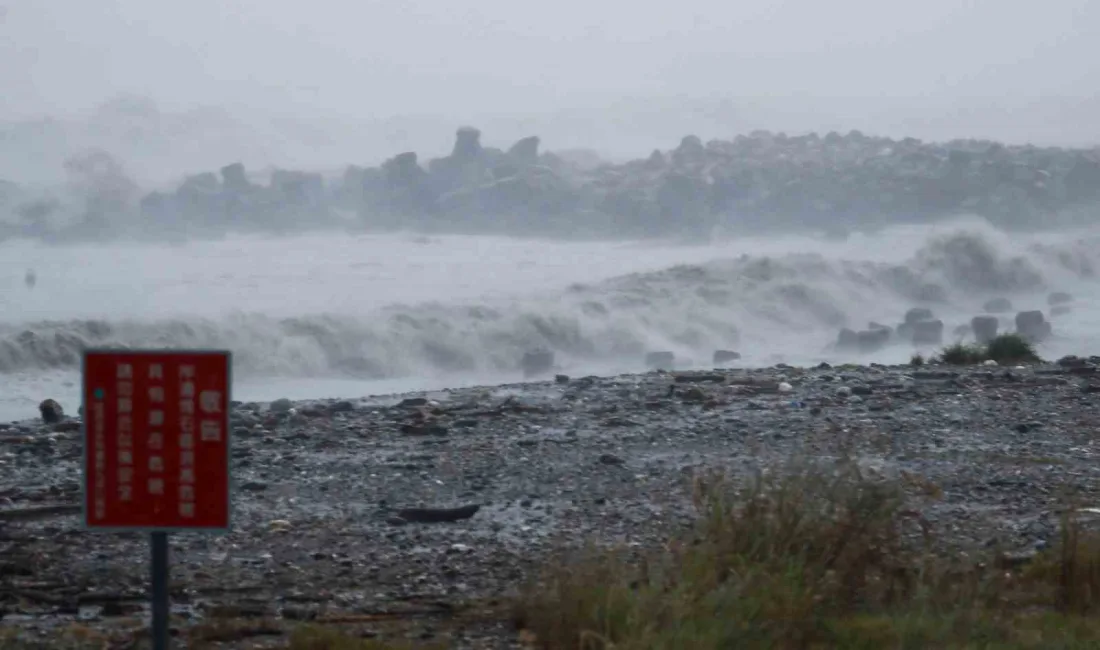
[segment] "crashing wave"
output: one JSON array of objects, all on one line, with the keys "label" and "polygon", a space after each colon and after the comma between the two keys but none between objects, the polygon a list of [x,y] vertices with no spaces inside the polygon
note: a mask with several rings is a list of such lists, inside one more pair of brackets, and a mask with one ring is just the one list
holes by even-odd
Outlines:
[{"label": "crashing wave", "polygon": [[300,377],[345,376],[379,379],[418,375],[515,370],[522,353],[537,348],[553,350],[562,358],[588,362],[634,358],[652,349],[674,350],[678,356],[708,355],[715,349],[742,346],[747,352],[820,350],[839,328],[875,320],[894,323],[914,303],[932,303],[964,313],[989,296],[1031,294],[1071,280],[1093,279],[1099,249],[1092,240],[1013,246],[992,233],[969,229],[940,234],[923,241],[908,258],[894,262],[833,259],[822,253],[747,256],[630,274],[558,292],[465,305],[436,303],[391,306],[356,316],[317,314],[282,319],[250,312],[215,318],[104,321],[72,320],[0,325],[0,373],[79,368],[81,351],[86,347],[225,348],[234,351],[234,372],[243,377]]}]

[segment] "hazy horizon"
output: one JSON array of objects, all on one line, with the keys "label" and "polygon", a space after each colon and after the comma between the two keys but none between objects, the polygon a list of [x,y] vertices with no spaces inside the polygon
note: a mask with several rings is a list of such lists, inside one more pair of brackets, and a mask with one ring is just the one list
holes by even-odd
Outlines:
[{"label": "hazy horizon", "polygon": [[[818,142],[760,137],[707,149],[690,140],[674,155],[601,170],[540,153],[585,148],[613,160],[675,149],[684,135],[725,140],[757,130],[795,134],[836,131],[940,142],[959,138],[1086,148],[1100,144],[1100,3],[1083,1],[882,3],[862,0],[768,2],[746,5],[699,0],[651,5],[608,2],[382,2],[199,0],[184,4],[150,0],[0,0],[0,277],[6,316],[0,323],[0,372],[10,390],[0,397],[0,417],[28,417],[44,396],[75,405],[80,352],[88,346],[231,348],[240,398],[346,396],[519,380],[521,359],[529,351],[551,349],[564,373],[578,375],[641,370],[647,351],[671,351],[682,367],[706,367],[716,349],[737,349],[746,365],[848,361],[840,329],[900,324],[914,304],[934,307],[945,344],[971,336],[966,326],[990,298],[1010,299],[1017,310],[1048,309],[1050,290],[1071,292],[1073,306],[1061,305],[1043,355],[1096,351],[1100,311],[1095,302],[1100,159],[1070,151],[900,145],[855,137]],[[919,347],[900,325],[888,343],[861,360],[904,361]],[[463,124],[482,130],[445,161]],[[306,173],[264,174],[272,168],[339,173],[331,182]],[[418,154],[382,169],[364,170],[407,150]],[[1004,330],[1020,329],[1006,312]]]},{"label": "hazy horizon", "polygon": [[[1,123],[52,117],[94,133],[63,136],[76,148],[97,137],[152,181],[236,160],[255,165],[335,166],[374,162],[410,148],[432,157],[448,150],[455,126],[472,122],[496,145],[536,133],[550,150],[586,146],[612,157],[638,156],[656,147],[669,149],[686,133],[719,139],[755,129],[796,132],[858,129],[868,133],[941,140],[964,136],[1060,146],[1100,144],[1100,77],[1093,35],[1100,30],[1100,6],[1086,1],[1056,0],[1043,4],[933,1],[915,5],[846,0],[823,6],[803,0],[744,7],[699,0],[647,8],[617,2],[528,6],[494,0],[478,3],[347,3],[319,0],[308,5],[268,0],[198,0],[185,6],[145,0],[107,0],[100,2],[6,0],[0,20]],[[190,143],[178,123],[166,128],[158,157],[144,155],[126,133],[103,133],[103,106],[119,97],[140,98],[193,129],[218,131],[210,142]]]}]

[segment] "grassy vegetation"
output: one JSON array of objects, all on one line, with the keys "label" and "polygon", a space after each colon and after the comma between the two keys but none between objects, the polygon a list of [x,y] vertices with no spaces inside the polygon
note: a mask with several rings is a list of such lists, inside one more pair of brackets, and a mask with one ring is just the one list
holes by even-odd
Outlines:
[{"label": "grassy vegetation", "polygon": [[987,357],[1002,364],[1013,363],[1031,363],[1040,362],[1041,360],[1034,347],[1026,338],[1016,334],[1005,334],[995,337],[986,347]]},{"label": "grassy vegetation", "polygon": [[[783,650],[852,649],[1041,650],[1091,650],[1100,646],[1100,536],[1083,531],[1070,513],[1064,517],[1061,537],[1051,550],[1031,558],[1010,557],[989,549],[970,555],[948,546],[919,514],[920,499],[939,499],[943,493],[933,484],[910,475],[894,483],[865,476],[851,462],[826,470],[798,467],[738,484],[718,475],[699,478],[693,488],[700,523],[689,534],[653,550],[595,550],[554,563],[516,598],[512,615],[524,646],[540,650],[721,650],[732,648]],[[297,650],[406,650],[447,647],[439,641],[394,643],[363,638],[347,628],[315,624],[285,629],[276,646]],[[190,637],[194,647],[246,647],[222,645],[246,631],[223,626]],[[248,636],[281,624],[254,620]]]},{"label": "grassy vegetation", "polygon": [[697,499],[704,516],[695,536],[669,545],[662,553],[638,557],[606,553],[550,571],[519,603],[516,617],[535,647],[550,650],[645,650],[753,648],[785,649],[978,648],[1097,648],[1100,642],[1100,543],[1067,518],[1059,549],[1020,566],[991,556],[985,563],[933,551],[934,531],[915,513],[905,509],[902,488],[863,479],[853,470],[838,477],[807,473],[777,479],[763,479],[741,491],[701,484]]},{"label": "grassy vegetation", "polygon": [[312,625],[298,628],[291,633],[287,647],[290,650],[444,650],[446,646],[437,642],[431,645],[415,645],[360,638],[354,636],[332,628],[319,625]]},{"label": "grassy vegetation", "polygon": [[937,358],[940,363],[951,365],[972,365],[981,363],[988,359],[985,347],[974,344],[970,344],[956,343],[943,349]]},{"label": "grassy vegetation", "polygon": [[941,363],[952,365],[972,365],[981,363],[988,360],[992,360],[1002,365],[1040,362],[1041,360],[1034,347],[1028,340],[1017,334],[1003,334],[996,337],[988,343],[984,345],[956,343],[944,349],[936,359]]}]

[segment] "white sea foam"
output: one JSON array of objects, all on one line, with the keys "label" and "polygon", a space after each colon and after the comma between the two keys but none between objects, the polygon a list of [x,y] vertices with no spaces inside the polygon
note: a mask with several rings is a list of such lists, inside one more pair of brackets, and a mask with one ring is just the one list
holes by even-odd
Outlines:
[{"label": "white sea foam", "polygon": [[[245,399],[340,397],[515,380],[521,353],[534,348],[553,348],[564,373],[597,373],[639,370],[643,352],[664,349],[704,367],[716,348],[738,349],[747,365],[837,360],[828,349],[841,326],[864,327],[870,319],[893,325],[911,305],[928,304],[952,328],[976,315],[985,299],[1005,295],[1020,309],[1044,309],[1048,291],[1069,291],[1076,299],[1072,313],[1054,320],[1056,337],[1044,345],[1044,354],[1100,352],[1095,272],[1100,266],[1100,230],[1030,236],[1007,235],[977,220],[935,226],[903,227],[831,241],[805,236],[736,239],[691,246],[647,243],[564,243],[488,237],[458,237],[317,235],[290,239],[241,238],[177,245],[120,244],[52,247],[24,241],[0,244],[0,340],[0,418],[29,417],[40,399],[54,396],[74,411],[78,403],[79,350],[84,346],[225,347],[234,351],[235,397]],[[906,360],[913,349],[897,345],[864,360]],[[38,275],[35,287],[23,283],[28,268]]]}]

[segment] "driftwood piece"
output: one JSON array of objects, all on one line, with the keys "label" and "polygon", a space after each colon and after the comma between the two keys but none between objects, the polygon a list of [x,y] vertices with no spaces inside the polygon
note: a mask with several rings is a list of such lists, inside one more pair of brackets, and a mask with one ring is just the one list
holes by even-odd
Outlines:
[{"label": "driftwood piece", "polygon": [[417,508],[402,509],[397,512],[398,517],[408,522],[415,523],[437,523],[452,522],[471,518],[480,510],[480,505],[474,504],[451,509]]},{"label": "driftwood piece", "polygon": [[82,504],[56,504],[58,505],[41,506],[22,508],[0,510],[0,522],[5,521],[12,521],[42,518],[59,515],[67,515],[78,514],[82,512]]}]

